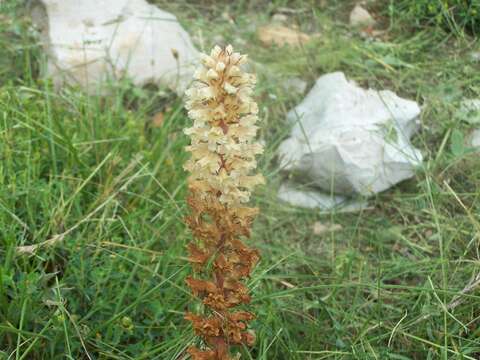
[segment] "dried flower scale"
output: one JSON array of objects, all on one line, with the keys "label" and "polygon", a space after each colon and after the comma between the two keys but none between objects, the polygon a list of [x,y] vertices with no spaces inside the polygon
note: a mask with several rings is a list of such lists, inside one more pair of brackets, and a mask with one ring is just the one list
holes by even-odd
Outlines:
[{"label": "dried flower scale", "polygon": [[188,277],[186,281],[193,294],[203,302],[205,309],[203,314],[186,313],[185,318],[191,322],[195,332],[204,340],[201,348],[191,346],[188,351],[193,360],[232,360],[230,345],[253,345],[256,336],[247,328],[247,323],[255,317],[252,313],[234,308],[250,302],[250,296],[243,282],[249,275],[259,259],[259,252],[246,246],[240,238],[249,236],[251,223],[259,210],[247,206],[253,187],[264,182],[262,175],[252,173],[256,167],[255,156],[263,152],[263,147],[255,142],[258,107],[251,97],[256,76],[242,71],[241,66],[246,63],[246,56],[235,52],[230,45],[223,49],[217,46],[207,55],[202,55],[202,65],[194,75],[195,81],[186,93],[188,114],[193,121],[193,126],[185,130],[192,142],[187,148],[192,157],[184,166],[189,173],[189,196],[187,201],[191,211],[186,221],[196,240],[188,245],[189,259],[196,277]]}]

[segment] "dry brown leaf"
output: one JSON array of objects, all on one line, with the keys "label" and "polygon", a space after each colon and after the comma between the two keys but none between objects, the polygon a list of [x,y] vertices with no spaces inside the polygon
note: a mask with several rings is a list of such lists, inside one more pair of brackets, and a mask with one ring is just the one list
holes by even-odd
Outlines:
[{"label": "dry brown leaf", "polygon": [[360,31],[360,35],[365,38],[378,39],[382,39],[386,40],[388,38],[388,34],[386,30],[378,30],[374,29],[374,26],[370,25]]},{"label": "dry brown leaf", "polygon": [[268,25],[258,28],[257,35],[260,41],[265,45],[270,46],[274,44],[281,47],[286,45],[293,46],[299,46],[308,42],[312,37],[298,30],[290,28],[280,25]]},{"label": "dry brown leaf", "polygon": [[164,119],[164,113],[162,112],[157,112],[152,118],[152,126],[158,128],[159,128],[163,125]]}]

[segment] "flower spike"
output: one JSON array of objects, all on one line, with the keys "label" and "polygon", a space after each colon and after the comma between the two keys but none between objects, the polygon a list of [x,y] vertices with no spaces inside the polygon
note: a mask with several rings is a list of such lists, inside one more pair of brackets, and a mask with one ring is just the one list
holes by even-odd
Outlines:
[{"label": "flower spike", "polygon": [[254,187],[265,182],[262,175],[252,173],[256,167],[255,157],[263,152],[263,148],[255,139],[258,128],[255,124],[258,120],[258,106],[251,97],[256,80],[254,75],[243,72],[241,68],[248,57],[235,52],[230,44],[225,49],[215,46],[209,55],[202,55],[200,68],[195,72],[193,85],[186,91],[186,106],[189,116],[193,121],[193,126],[184,130],[192,142],[186,149],[192,155],[183,167],[189,172],[189,196],[187,201],[191,211],[186,221],[196,240],[188,245],[189,259],[195,272],[195,277],[188,277],[186,281],[193,294],[201,300],[205,307],[204,314],[187,313],[184,318],[191,322],[195,333],[203,339],[202,349],[194,346],[189,348],[188,352],[193,360],[232,360],[230,345],[253,345],[256,336],[247,327],[248,322],[254,319],[254,314],[235,308],[250,303],[250,296],[243,281],[248,278],[259,259],[259,252],[248,247],[241,241],[241,237],[248,237],[253,220],[259,210],[247,206]]}]

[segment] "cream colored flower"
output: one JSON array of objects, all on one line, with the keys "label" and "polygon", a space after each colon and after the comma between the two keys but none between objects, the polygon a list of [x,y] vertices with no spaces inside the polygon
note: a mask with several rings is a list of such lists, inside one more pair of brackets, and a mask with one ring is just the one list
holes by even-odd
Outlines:
[{"label": "cream colored flower", "polygon": [[250,173],[256,168],[255,156],[263,152],[263,147],[255,139],[258,128],[255,124],[258,120],[258,105],[252,100],[253,88],[256,81],[255,76],[242,71],[240,66],[246,63],[246,56],[234,52],[230,44],[224,50],[217,46],[207,55],[203,54],[201,58],[202,65],[194,74],[195,82],[186,92],[186,107],[194,125],[184,131],[191,138],[191,145],[186,148],[191,154],[191,158],[185,165],[185,169],[191,173],[189,180],[191,185],[207,193],[216,194],[221,202],[229,206],[239,206],[250,199],[250,193],[255,186],[264,182],[263,176]]}]

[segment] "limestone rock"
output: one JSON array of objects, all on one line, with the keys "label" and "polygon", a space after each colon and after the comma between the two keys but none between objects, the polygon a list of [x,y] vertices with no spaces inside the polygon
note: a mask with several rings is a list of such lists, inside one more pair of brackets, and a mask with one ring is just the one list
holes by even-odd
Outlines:
[{"label": "limestone rock", "polygon": [[480,99],[463,99],[460,103],[460,105],[455,115],[460,120],[473,125],[480,124]]},{"label": "limestone rock", "polygon": [[303,188],[293,183],[287,182],[282,184],[278,192],[278,198],[283,201],[288,203],[291,205],[311,209],[318,209],[322,211],[335,211],[340,213],[347,212],[357,212],[367,208],[368,206],[368,202],[362,199],[358,200],[339,195],[322,193],[314,189]]},{"label": "limestone rock", "polygon": [[472,147],[480,149],[480,129],[477,129],[473,131],[471,135],[471,145]]},{"label": "limestone rock", "polygon": [[473,62],[480,62],[480,51],[477,51],[470,53],[470,57]]},{"label": "limestone rock", "polygon": [[198,54],[188,34],[180,25],[175,16],[152,5],[143,0],[36,0],[32,10],[33,23],[40,29],[42,44],[48,56],[46,75],[52,78],[57,87],[66,84],[78,84],[89,92],[95,93],[102,88],[106,81],[129,77],[137,86],[151,83],[169,87],[178,92],[183,92],[190,81]]},{"label": "limestone rock", "polygon": [[302,102],[288,113],[287,119],[293,126],[289,137],[280,146],[278,150],[281,169],[297,175],[328,194],[335,193],[343,197],[357,195],[368,196],[383,191],[404,180],[414,176],[415,168],[422,163],[422,153],[413,147],[409,140],[419,126],[418,118],[421,110],[416,102],[403,99],[390,91],[364,90],[346,79],[343,73],[338,72],[321,76]]},{"label": "limestone rock", "polygon": [[282,23],[286,23],[288,20],[288,19],[287,15],[279,13],[277,13],[272,16],[272,22]]},{"label": "limestone rock", "polygon": [[350,25],[355,27],[360,26],[371,26],[375,24],[375,20],[374,19],[368,11],[359,4],[357,4],[351,12],[350,15]]}]

